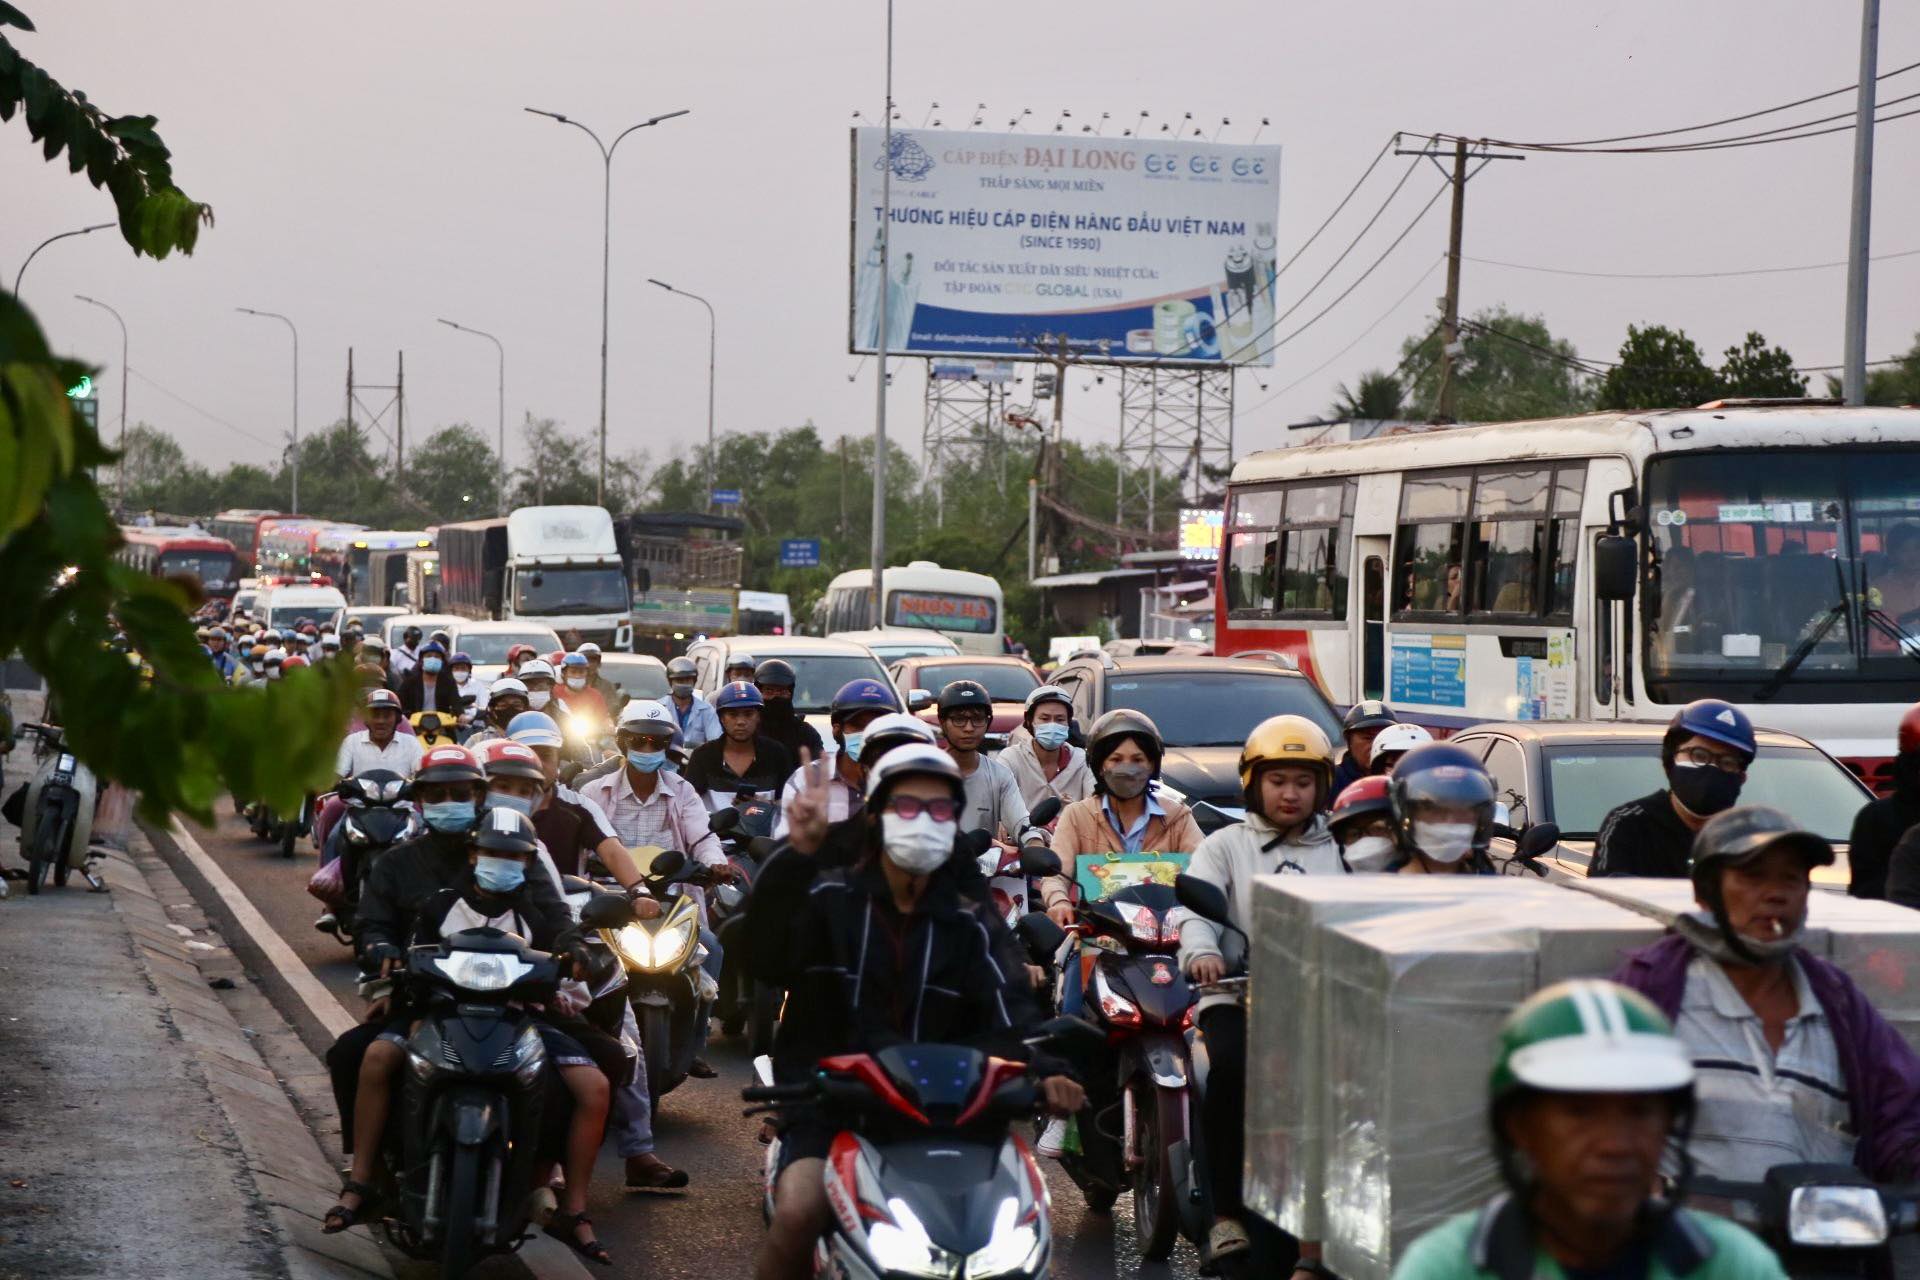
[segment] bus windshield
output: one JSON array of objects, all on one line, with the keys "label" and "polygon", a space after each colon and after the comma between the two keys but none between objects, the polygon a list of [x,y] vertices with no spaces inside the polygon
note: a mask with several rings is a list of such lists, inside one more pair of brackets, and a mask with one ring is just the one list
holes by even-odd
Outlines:
[{"label": "bus windshield", "polygon": [[159,564],[161,575],[185,574],[196,578],[206,590],[215,592],[233,588],[235,581],[235,557],[230,553],[212,550],[197,551],[174,551],[161,553]]},{"label": "bus windshield", "polygon": [[1920,677],[1920,450],[1886,448],[1866,450],[1706,452],[1658,458],[1647,464],[1645,505],[1657,577],[1644,602],[1648,682],[1665,701],[1697,697],[1712,686],[1752,685],[1741,694],[1787,701],[1884,701],[1889,681],[1911,687]]},{"label": "bus windshield", "polygon": [[525,615],[591,614],[625,612],[630,606],[626,577],[617,566],[577,568],[560,567],[521,570],[515,574],[516,612]]}]

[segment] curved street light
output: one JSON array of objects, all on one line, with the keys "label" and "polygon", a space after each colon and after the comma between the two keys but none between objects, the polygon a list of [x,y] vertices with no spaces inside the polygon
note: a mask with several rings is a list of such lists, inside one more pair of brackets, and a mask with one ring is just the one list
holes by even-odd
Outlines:
[{"label": "curved street light", "polygon": [[19,269],[13,289],[14,296],[18,296],[25,271],[37,254],[47,246],[59,240],[88,234],[95,231],[112,228],[118,224],[110,222],[97,224],[57,234],[44,240],[31,251]]},{"label": "curved street light", "polygon": [[[499,507],[498,515],[507,515],[506,472],[504,442],[504,349],[499,339],[493,335],[441,317],[438,322],[455,330],[486,339],[495,345],[498,355],[498,448],[497,452]],[[471,501],[470,496],[463,496],[463,502]]]},{"label": "curved street light", "polygon": [[119,449],[120,457],[117,468],[118,499],[124,505],[126,496],[125,477],[125,441],[127,417],[128,357],[128,332],[123,318],[116,309],[92,297],[75,294],[76,299],[105,310],[114,317],[120,329],[122,337],[121,383],[119,437]]},{"label": "curved street light", "polygon": [[715,451],[715,382],[717,327],[714,309],[706,298],[677,288],[658,279],[648,278],[648,282],[668,292],[700,303],[706,310],[709,317],[709,382],[706,461],[705,472],[709,514],[713,506]]},{"label": "curved street light", "polygon": [[299,459],[298,410],[298,333],[293,321],[285,315],[244,307],[236,307],[237,311],[257,317],[277,319],[286,324],[292,335],[292,446],[290,476],[291,482],[290,508],[293,515],[299,515],[298,492]]}]

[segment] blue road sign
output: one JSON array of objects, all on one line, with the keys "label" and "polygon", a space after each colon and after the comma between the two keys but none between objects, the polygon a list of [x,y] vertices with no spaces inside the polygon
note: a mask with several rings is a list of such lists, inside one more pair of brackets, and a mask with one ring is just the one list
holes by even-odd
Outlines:
[{"label": "blue road sign", "polygon": [[713,489],[711,495],[712,501],[717,505],[739,505],[743,499],[740,489]]},{"label": "blue road sign", "polygon": [[783,539],[780,545],[778,567],[789,568],[805,568],[818,567],[821,562],[821,541],[817,539]]}]

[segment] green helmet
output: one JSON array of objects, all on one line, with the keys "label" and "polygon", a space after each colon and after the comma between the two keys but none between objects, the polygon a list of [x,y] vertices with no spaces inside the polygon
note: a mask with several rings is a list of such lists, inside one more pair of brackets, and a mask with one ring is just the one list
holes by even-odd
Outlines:
[{"label": "green helmet", "polygon": [[1690,1091],[1695,1077],[1691,1057],[1660,1010],[1640,993],[1609,981],[1585,979],[1563,982],[1536,993],[1514,1009],[1502,1027],[1490,1080],[1491,1098],[1495,1105],[1524,1089],[1573,1093],[1661,1093]]}]

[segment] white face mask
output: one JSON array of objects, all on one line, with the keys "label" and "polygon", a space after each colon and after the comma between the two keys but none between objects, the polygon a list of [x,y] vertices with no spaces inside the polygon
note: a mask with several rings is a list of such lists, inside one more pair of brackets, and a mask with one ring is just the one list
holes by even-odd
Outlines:
[{"label": "white face mask", "polygon": [[1384,870],[1395,858],[1396,852],[1394,843],[1391,837],[1380,835],[1361,836],[1343,849],[1344,856],[1348,864],[1354,872],[1368,872]]},{"label": "white face mask", "polygon": [[584,676],[569,676],[566,681],[568,687],[575,690],[582,690],[586,685],[587,681]]},{"label": "white face mask", "polygon": [[912,820],[891,812],[882,812],[881,817],[882,846],[888,859],[903,870],[916,875],[926,875],[939,868],[952,855],[958,820],[939,821],[924,811]]},{"label": "white face mask", "polygon": [[530,691],[528,695],[530,709],[541,710],[548,706],[551,696],[550,691]]},{"label": "white face mask", "polygon": [[1413,843],[1430,861],[1449,865],[1457,863],[1471,851],[1477,828],[1475,823],[1441,823],[1415,820],[1412,824]]}]

